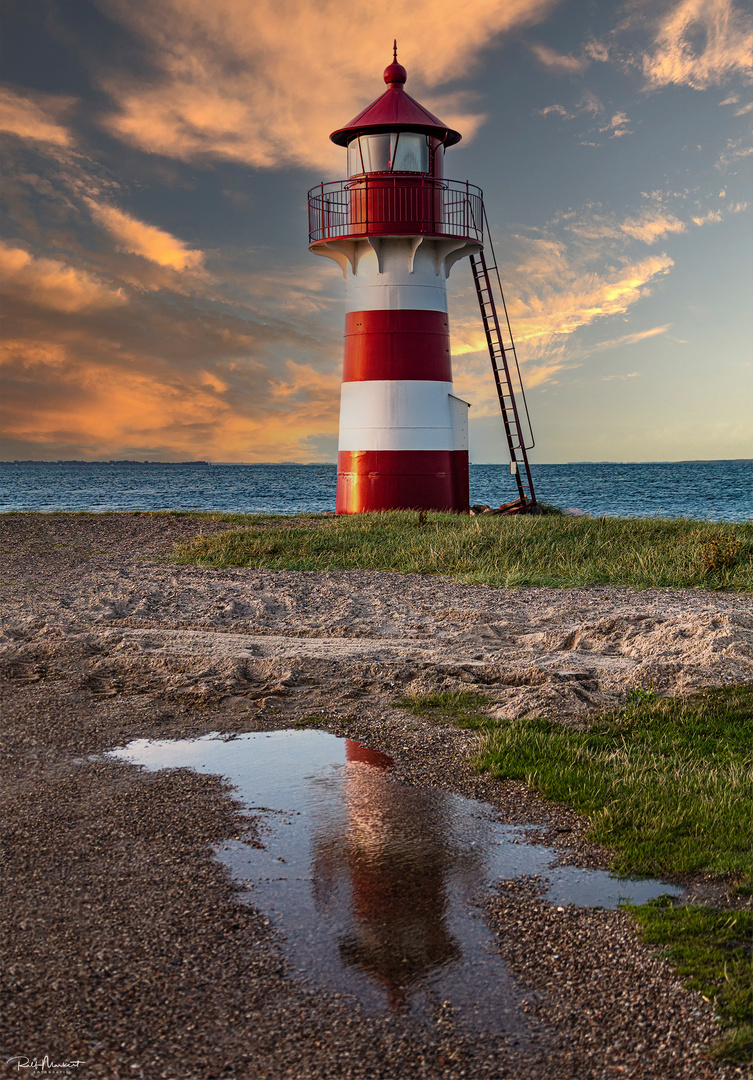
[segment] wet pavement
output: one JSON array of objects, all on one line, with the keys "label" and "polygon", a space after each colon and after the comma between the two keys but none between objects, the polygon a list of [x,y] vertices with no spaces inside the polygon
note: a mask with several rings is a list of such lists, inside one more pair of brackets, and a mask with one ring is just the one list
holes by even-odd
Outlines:
[{"label": "wet pavement", "polygon": [[260,820],[263,848],[239,839],[220,844],[215,853],[244,890],[243,897],[267,915],[281,934],[286,955],[303,981],[339,993],[356,995],[371,1014],[399,1013],[430,1022],[441,1005],[449,1001],[459,1021],[473,1030],[510,1035],[524,1044],[537,1037],[520,1008],[522,993],[495,947],[495,939],[478,906],[495,881],[537,875],[549,885],[544,897],[553,904],[613,908],[621,902],[641,903],[661,893],[681,893],[676,887],[652,880],[622,881],[603,871],[553,865],[559,855],[553,848],[526,842],[527,827],[506,825],[490,805],[435,788],[403,784],[392,775],[392,759],[357,742],[310,728],[171,741],[136,740],[108,755],[151,769],[182,768],[224,776],[234,787],[245,812]]}]

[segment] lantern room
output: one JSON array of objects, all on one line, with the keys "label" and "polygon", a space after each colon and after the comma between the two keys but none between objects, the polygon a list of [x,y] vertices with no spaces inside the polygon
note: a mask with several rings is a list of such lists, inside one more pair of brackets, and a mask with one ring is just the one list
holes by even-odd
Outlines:
[{"label": "lantern room", "polygon": [[309,194],[310,248],[318,254],[329,254],[314,247],[334,239],[362,236],[453,236],[480,243],[483,237],[483,208],[481,192],[474,184],[444,179],[444,150],[460,141],[461,135],[446,125],[405,91],[406,69],[394,59],[383,74],[388,90],[330,138],[334,143],[347,149],[347,180],[319,184]]},{"label": "lantern room", "polygon": [[444,148],[460,141],[460,134],[449,128],[408,94],[404,88],[407,77],[406,69],[396,61],[396,47],[393,62],[385,69],[384,78],[388,88],[384,94],[359,114],[346,126],[332,133],[331,140],[338,145],[346,146],[348,151],[348,177],[373,173],[419,173],[439,178],[443,176]]}]

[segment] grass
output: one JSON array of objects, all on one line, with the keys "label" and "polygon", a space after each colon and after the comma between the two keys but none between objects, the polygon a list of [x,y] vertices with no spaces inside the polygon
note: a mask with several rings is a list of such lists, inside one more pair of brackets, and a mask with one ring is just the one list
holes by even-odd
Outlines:
[{"label": "grass", "polygon": [[[697,871],[734,883],[742,894],[752,891],[753,842],[750,831],[750,808],[753,803],[753,686],[709,690],[687,699],[663,699],[638,687],[629,694],[625,709],[597,717],[580,733],[544,720],[493,721],[484,714],[490,703],[484,695],[467,691],[403,698],[398,705],[428,719],[480,730],[478,765],[493,776],[520,779],[549,798],[566,804],[591,817],[593,839],[614,850],[614,870],[622,874],[678,874]],[[713,1052],[721,1057],[749,1061],[753,1055],[751,968],[752,912],[721,911],[700,906],[675,907],[668,897],[658,903],[629,907],[648,942],[664,946],[684,983],[712,1002],[727,1033]]]},{"label": "grass", "polygon": [[751,979],[751,942],[753,938],[753,913],[749,911],[722,912],[701,906],[676,907],[667,896],[642,906],[626,906],[641,926],[644,941],[666,947],[669,959],[688,988],[697,991],[714,1006],[726,1034],[714,1049],[715,1056],[741,1061],[753,1060],[753,983]]},{"label": "grass", "polygon": [[461,728],[478,729],[490,727],[491,722],[482,710],[488,708],[489,700],[485,695],[471,691],[453,691],[426,695],[406,696],[392,703],[395,707],[409,710],[415,715],[440,724],[453,724]]},{"label": "grass", "polygon": [[313,728],[327,727],[332,724],[332,718],[322,715],[307,715],[294,723],[294,727],[299,730]]},{"label": "grass", "polygon": [[622,711],[596,717],[584,731],[574,731],[540,718],[495,725],[480,741],[478,765],[495,776],[521,779],[549,799],[565,802],[591,818],[594,840],[616,850],[614,867],[617,872],[647,874],[703,872],[727,877],[751,886],[753,844],[750,834],[750,808],[753,803],[753,686],[709,690],[691,698],[661,699],[640,690]]},{"label": "grass", "polygon": [[437,513],[396,511],[335,517],[311,515],[294,518],[211,514],[211,518],[238,526],[220,534],[199,537],[176,548],[178,562],[218,567],[238,566],[284,570],[313,571],[356,569],[447,575],[465,582],[509,586],[535,585],[565,587],[604,584],[628,587],[695,587],[741,591],[753,590],[753,523],[720,524],[686,519],[575,519],[564,516],[474,517]]}]

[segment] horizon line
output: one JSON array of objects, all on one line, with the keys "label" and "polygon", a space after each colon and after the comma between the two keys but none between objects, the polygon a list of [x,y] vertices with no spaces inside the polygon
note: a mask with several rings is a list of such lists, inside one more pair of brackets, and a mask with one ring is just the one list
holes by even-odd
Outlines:
[{"label": "horizon line", "polygon": [[[104,458],[100,459],[0,459],[0,465],[43,464],[109,465],[120,464],[149,465],[196,465],[219,466],[293,466],[302,467],[326,465],[336,467],[337,462],[329,461],[310,462],[290,461],[210,461],[202,459],[156,460],[155,459]],[[532,462],[530,466],[583,465],[594,465],[611,464],[615,465],[682,464],[702,464],[720,462],[753,462],[753,457],[735,457],[731,458],[664,459],[627,460],[607,459],[586,459],[555,462]],[[509,467],[509,462],[469,462],[470,467]]]}]

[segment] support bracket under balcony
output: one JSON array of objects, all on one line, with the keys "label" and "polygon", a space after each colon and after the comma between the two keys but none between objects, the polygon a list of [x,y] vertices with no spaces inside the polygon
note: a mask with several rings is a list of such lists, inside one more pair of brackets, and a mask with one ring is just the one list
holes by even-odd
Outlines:
[{"label": "support bracket under balcony", "polygon": [[347,270],[349,265],[354,276],[356,276],[360,258],[368,251],[372,250],[372,245],[368,239],[338,239],[310,244],[309,250],[318,255],[332,259],[340,266],[344,278],[347,278]]}]

